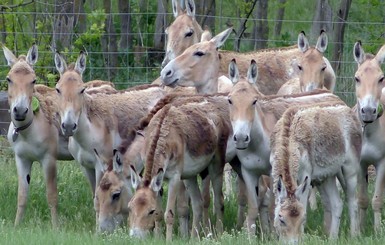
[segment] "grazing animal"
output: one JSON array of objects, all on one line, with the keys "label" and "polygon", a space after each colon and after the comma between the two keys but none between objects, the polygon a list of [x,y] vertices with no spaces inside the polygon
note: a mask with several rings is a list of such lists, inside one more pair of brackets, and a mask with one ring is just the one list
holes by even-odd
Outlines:
[{"label": "grazing animal", "polygon": [[[61,124],[61,129],[64,135],[69,136],[69,150],[73,156],[82,166],[91,186],[93,197],[95,197],[95,189],[102,176],[102,170],[98,164],[95,164],[97,161],[94,151],[95,149],[103,159],[111,159],[113,150],[119,146],[123,138],[125,138],[130,130],[138,123],[141,118],[147,114],[160,98],[165,95],[165,91],[158,87],[151,86],[146,89],[111,94],[101,93],[90,95],[84,92],[85,88],[82,78],[82,74],[85,69],[86,58],[83,52],[80,54],[75,64],[67,67],[66,63],[62,57],[57,53],[55,56],[55,65],[60,74],[60,78],[56,86],[60,110]],[[98,221],[98,214],[96,211],[96,221]]]},{"label": "grazing animal", "polygon": [[38,161],[42,166],[45,179],[48,204],[51,212],[51,222],[54,227],[58,227],[57,202],[58,204],[57,187],[57,174],[56,163],[57,159],[62,160],[71,160],[73,159],[67,148],[68,143],[68,139],[61,134],[59,119],[56,114],[58,111],[57,96],[54,90],[48,87],[41,85],[35,85],[36,81],[36,75],[33,68],[38,58],[38,49],[36,45],[32,45],[27,55],[21,55],[17,58],[7,47],[3,46],[4,54],[8,64],[11,68],[7,75],[6,79],[8,83],[8,100],[10,108],[11,120],[7,136],[11,146],[15,154],[15,158],[18,176],[18,193],[17,210],[15,222],[15,226],[20,224],[25,212],[31,178],[31,169],[33,161]]},{"label": "grazing animal", "polygon": [[223,168],[225,163],[227,140],[230,134],[230,127],[229,122],[226,118],[226,101],[215,96],[207,97],[196,96],[184,99],[180,98],[179,103],[170,103],[161,108],[150,120],[146,130],[146,160],[143,181],[133,169],[132,174],[133,186],[137,189],[129,205],[130,213],[130,234],[134,236],[143,237],[147,235],[150,229],[154,228],[155,221],[159,219],[160,207],[160,192],[164,177],[169,178],[167,205],[164,217],[166,224],[166,239],[171,240],[174,220],[176,195],[183,181],[191,198],[193,214],[192,236],[197,236],[202,216],[202,199],[197,182],[196,176],[207,168],[213,185],[215,212],[217,216],[217,228],[220,233],[222,229],[223,213],[222,180]]},{"label": "grazing animal", "polygon": [[313,104],[304,108],[298,107],[292,107],[287,110],[276,124],[271,137],[271,152],[270,159],[272,167],[273,187],[275,198],[275,206],[274,225],[281,241],[292,243],[297,243],[304,230],[304,226],[306,219],[307,202],[310,189],[310,183],[314,184],[320,192],[327,220],[324,221],[325,228],[330,238],[338,238],[340,221],[343,205],[336,183],[336,177],[341,171],[346,185],[346,195],[350,220],[350,231],[353,236],[359,234],[358,210],[356,192],[362,141],[361,126],[359,120],[349,106],[325,102],[318,104]]},{"label": "grazing animal", "polygon": [[107,161],[101,158],[96,151],[95,154],[97,155],[98,163],[103,171],[103,175],[98,186],[97,186],[95,194],[95,208],[99,214],[98,227],[99,231],[104,233],[107,232],[111,233],[118,227],[122,225],[128,219],[128,209],[127,205],[131,197],[132,197],[131,184],[125,177],[123,171],[123,166],[117,154],[116,150],[112,160]]},{"label": "grazing animal", "polygon": [[299,76],[291,79],[282,86],[276,94],[290,94],[304,92],[309,92],[315,89],[321,89],[326,88],[333,92],[334,90],[336,77],[334,71],[329,62],[323,55],[327,47],[328,40],[326,32],[322,31],[318,39],[315,47],[310,47],[308,40],[302,31],[298,36],[298,49],[303,53],[298,58],[297,64],[299,71]]},{"label": "grazing animal", "polygon": [[374,164],[376,171],[376,177],[374,190],[374,194],[372,200],[372,207],[374,214],[374,227],[375,231],[379,231],[381,224],[381,212],[383,205],[383,201],[385,185],[385,148],[383,147],[385,143],[385,118],[383,115],[383,108],[385,104],[384,84],[384,73],[381,68],[381,64],[385,61],[385,45],[378,51],[376,55],[365,53],[360,42],[356,42],[353,51],[354,58],[358,65],[355,75],[355,86],[357,102],[355,109],[363,127],[363,144],[361,158],[361,169],[359,193],[358,198],[358,202],[360,209],[360,221],[363,228],[365,224],[366,211],[369,205],[368,190],[368,165]]},{"label": "grazing animal", "polygon": [[324,90],[318,90],[311,92],[296,95],[278,96],[266,96],[259,92],[255,85],[257,82],[258,71],[256,62],[252,59],[246,78],[239,76],[239,71],[234,59],[229,66],[229,75],[231,80],[235,83],[232,90],[228,95],[228,101],[230,113],[230,118],[233,130],[233,137],[237,150],[237,155],[241,163],[242,174],[246,184],[248,200],[247,226],[248,230],[251,234],[255,234],[255,222],[258,215],[258,184],[260,175],[270,175],[271,167],[269,159],[270,155],[270,136],[276,123],[288,107],[304,105],[327,101],[336,103],[345,104],[339,97]]}]

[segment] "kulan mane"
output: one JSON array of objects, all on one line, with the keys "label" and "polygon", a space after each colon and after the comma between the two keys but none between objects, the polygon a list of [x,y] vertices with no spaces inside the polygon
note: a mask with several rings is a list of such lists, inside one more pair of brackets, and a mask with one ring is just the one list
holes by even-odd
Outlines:
[{"label": "kulan mane", "polygon": [[32,73],[34,74],[35,72],[33,68],[26,62],[26,56],[24,55],[20,55],[18,58],[18,62],[14,63],[16,64],[11,67],[10,73],[18,73],[24,75],[26,75]]},{"label": "kulan mane", "polygon": [[[151,136],[152,141],[151,141],[149,150],[147,154],[145,166],[144,182],[144,186],[148,186],[151,182],[154,165],[156,154],[158,143],[161,137],[162,127],[164,125],[164,121],[167,116],[169,111],[172,106],[171,104],[165,106],[160,115],[155,130]],[[164,144],[160,144],[158,145],[162,145]]]},{"label": "kulan mane", "polygon": [[[275,156],[276,164],[275,164],[278,168],[274,174],[282,177],[282,179],[285,184],[287,191],[289,197],[293,196],[295,192],[297,185],[296,181],[294,181],[292,176],[293,168],[290,163],[292,162],[290,158],[291,156],[289,151],[290,145],[290,129],[292,125],[293,119],[298,109],[293,107],[288,109],[283,115],[281,119],[281,124],[277,124],[273,134],[277,135],[274,137],[276,141],[275,145],[279,147],[275,150],[276,154]],[[298,168],[298,166],[295,167]]]}]

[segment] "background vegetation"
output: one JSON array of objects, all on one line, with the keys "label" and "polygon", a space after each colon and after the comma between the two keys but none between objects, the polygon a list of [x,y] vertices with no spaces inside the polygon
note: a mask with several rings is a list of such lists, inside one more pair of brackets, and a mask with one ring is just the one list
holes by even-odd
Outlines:
[{"label": "background vegetation", "polygon": [[[25,53],[34,41],[39,45],[39,61],[36,67],[40,82],[53,86],[58,76],[53,66],[53,50],[57,50],[64,54],[68,61],[74,61],[80,50],[86,50],[88,58],[85,80],[100,79],[113,81],[120,88],[151,82],[159,75],[164,46],[164,30],[174,19],[171,9],[171,0],[119,0],[115,1],[105,0],[0,0],[0,41],[17,53]],[[313,46],[321,28],[325,29],[329,37],[329,45],[326,55],[336,70],[338,78],[337,85],[337,93],[350,104],[354,103],[352,76],[355,68],[352,56],[352,48],[355,40],[362,40],[365,51],[375,53],[384,42],[385,0],[259,0],[196,0],[196,16],[201,25],[209,26],[215,34],[230,26],[234,26],[234,33],[223,48],[244,51],[295,44],[299,32],[305,30]],[[5,62],[0,62],[0,80],[4,78],[8,69]],[[179,0],[183,6],[185,0]]]},{"label": "background vegetation", "polygon": [[[58,77],[53,61],[53,51],[57,50],[64,54],[68,61],[75,61],[80,50],[84,50],[88,53],[85,80],[101,79],[113,81],[119,88],[152,82],[159,74],[164,44],[164,29],[173,19],[171,8],[171,0],[120,0],[116,1],[100,0],[0,0],[0,41],[17,54],[25,54],[34,41],[39,47],[39,59],[36,69],[39,81],[50,86],[54,85]],[[329,45],[326,55],[333,64],[339,63],[337,87],[337,94],[350,104],[354,104],[353,77],[355,66],[352,55],[352,48],[355,40],[362,40],[365,51],[375,53],[384,42],[385,0],[357,0],[353,1],[339,0],[262,0],[254,2],[256,0],[196,0],[197,8],[197,17],[201,23],[209,26],[215,34],[229,26],[234,26],[235,31],[223,48],[231,50],[238,49],[242,52],[262,48],[285,46],[295,44],[299,32],[304,30],[314,45],[320,28],[326,29],[329,36]],[[60,162],[58,172],[59,205],[60,227],[58,231],[51,229],[49,212],[45,196],[45,185],[39,164],[35,164],[33,169],[28,207],[23,225],[17,229],[13,228],[17,199],[17,175],[12,151],[2,137],[0,143],[0,221],[0,244],[101,244],[114,243],[165,244],[164,240],[153,239],[143,242],[132,240],[124,228],[113,235],[101,236],[95,234],[94,215],[90,188],[79,167],[76,162]],[[236,203],[234,198],[225,202],[226,217],[225,224],[226,233],[217,239],[201,237],[199,241],[205,244],[243,244],[259,242],[263,244],[276,244],[274,239],[260,237],[249,239],[245,232],[233,230],[236,213]],[[345,210],[342,223],[340,244],[381,244],[385,243],[384,230],[375,235],[372,230],[372,214],[361,237],[353,239],[348,236],[348,223]],[[321,227],[322,221],[322,209],[309,213],[306,231],[305,242],[309,244],[321,244],[332,243],[324,237]],[[342,43],[335,39],[335,31],[340,23],[345,24]],[[0,81],[4,79],[8,70],[5,59],[0,59]],[[332,60],[336,44],[343,44],[340,60]],[[337,19],[344,6],[349,6],[346,19]],[[239,34],[244,22],[246,27],[242,35]],[[177,239],[175,243],[185,244],[187,242]],[[6,83],[1,83],[1,89],[6,90]],[[281,29],[277,30],[278,23],[282,24]],[[285,13],[279,18],[282,8]],[[235,45],[240,38],[240,46]],[[198,241],[188,241],[192,244]]]}]

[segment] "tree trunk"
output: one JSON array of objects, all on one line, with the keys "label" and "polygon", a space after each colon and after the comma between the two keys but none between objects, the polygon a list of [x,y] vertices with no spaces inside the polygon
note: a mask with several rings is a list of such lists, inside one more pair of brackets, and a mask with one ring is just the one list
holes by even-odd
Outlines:
[{"label": "tree trunk", "polygon": [[131,10],[130,1],[124,0],[119,0],[118,7],[119,5],[121,32],[120,37],[119,46],[121,50],[125,50],[132,49],[132,37],[133,39],[131,32]]},{"label": "tree trunk", "polygon": [[[234,45],[234,50],[237,52],[239,52],[240,48],[240,43],[246,29],[246,24],[250,16],[253,12],[254,9],[257,2],[257,0],[254,0],[249,10],[246,14],[245,17],[240,19],[240,24],[236,32],[236,39]],[[238,13],[238,17],[239,16],[242,14]]]},{"label": "tree trunk", "polygon": [[[140,28],[148,26],[148,23],[146,23],[146,18],[142,16],[141,15],[138,19],[138,25],[137,23],[138,33],[138,43],[142,46],[144,46],[144,38],[142,33],[142,29]],[[147,13],[148,11],[147,7],[148,5],[148,0],[139,0],[139,13]]]},{"label": "tree trunk", "polygon": [[281,34],[282,26],[282,22],[284,18],[285,6],[285,4],[287,0],[279,0],[279,7],[276,16],[276,21],[274,29],[274,36],[276,39],[280,38]]},{"label": "tree trunk", "polygon": [[253,29],[254,49],[260,49],[267,48],[269,29],[267,20],[268,10],[268,0],[261,0],[257,1],[257,6],[255,10],[256,19],[254,28]]},{"label": "tree trunk", "polygon": [[75,16],[74,24],[76,27],[78,33],[83,33],[85,32],[87,27],[86,24],[86,16],[84,8],[84,3],[85,5],[86,0],[74,0],[73,11],[73,12]]},{"label": "tree trunk", "polygon": [[155,23],[154,45],[155,48],[160,49],[164,49],[165,43],[165,37],[164,32],[165,34],[165,29],[167,26],[166,14],[167,10],[167,1],[163,0],[158,0],[158,4],[157,9],[158,9],[156,18]]},{"label": "tree trunk", "polygon": [[338,8],[337,14],[335,19],[334,32],[334,46],[331,64],[336,74],[339,74],[340,67],[340,63],[342,59],[343,51],[344,34],[345,26],[345,22],[347,19],[352,0],[341,0],[339,10]]},{"label": "tree trunk", "polygon": [[202,27],[207,26],[212,33],[215,33],[215,25],[216,7],[215,0],[201,0],[197,7],[197,20],[198,22]]},{"label": "tree trunk", "polygon": [[117,46],[117,41],[116,32],[115,28],[113,24],[113,17],[111,13],[112,3],[110,0],[103,0],[103,5],[106,12],[105,28],[104,32],[106,33],[102,37],[102,46],[104,55],[105,65],[107,69],[107,78],[110,82],[113,80],[117,72],[116,68],[118,63]]},{"label": "tree trunk", "polygon": [[327,0],[318,0],[317,3],[315,11],[315,15],[314,15],[312,27],[310,39],[314,41],[315,40],[317,40],[321,30],[323,30],[327,33],[330,33],[332,29],[332,9],[330,5]]},{"label": "tree trunk", "polygon": [[54,10],[55,14],[53,25],[53,40],[52,47],[57,50],[62,50],[66,48],[70,48],[72,44],[74,21],[73,9],[72,2],[68,2],[67,0],[55,0],[55,6]]}]

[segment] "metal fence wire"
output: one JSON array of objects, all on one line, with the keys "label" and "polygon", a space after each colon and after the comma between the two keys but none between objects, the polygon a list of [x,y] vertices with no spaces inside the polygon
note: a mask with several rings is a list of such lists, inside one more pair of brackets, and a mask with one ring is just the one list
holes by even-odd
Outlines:
[{"label": "metal fence wire", "polygon": [[[160,75],[160,65],[164,55],[165,29],[174,19],[171,7],[171,0],[118,0],[114,1],[104,0],[44,0],[0,1],[0,41],[17,54],[26,54],[33,42],[39,46],[39,60],[35,68],[39,82],[53,87],[58,78],[58,74],[54,66],[54,50],[63,54],[68,62],[74,62],[81,49],[87,52],[87,67],[84,76],[85,81],[97,79],[113,81],[118,89],[139,84],[150,83]],[[333,27],[342,21],[345,25],[342,57],[337,75],[336,93],[351,106],[355,103],[353,74],[356,67],[352,53],[355,40],[361,40],[366,51],[375,53],[384,42],[385,0],[372,1],[302,0],[215,0],[196,0],[196,18],[203,25],[209,26],[213,33],[218,33],[232,25],[236,31],[245,22],[245,29],[241,38],[240,52],[249,51],[261,46],[259,42],[269,48],[296,44],[298,33],[303,30],[308,34],[310,43],[314,46],[317,36],[313,33],[318,32],[317,27],[325,28],[329,37],[329,45],[325,55],[332,63],[337,61],[331,59],[331,51],[336,42],[333,38]],[[0,88],[6,91],[5,77],[9,69],[3,57],[0,61]],[[338,12],[345,1],[350,4],[348,20],[338,19]],[[222,49],[233,50],[238,37],[232,34]],[[267,29],[266,38],[261,37],[260,33],[254,31],[258,23],[263,23]],[[5,114],[0,113],[0,124],[8,124]],[[278,12],[283,9],[285,14],[280,18]],[[280,24],[280,29],[277,33],[278,24]],[[179,3],[184,6],[184,0]],[[5,112],[8,108],[2,108]]]}]

